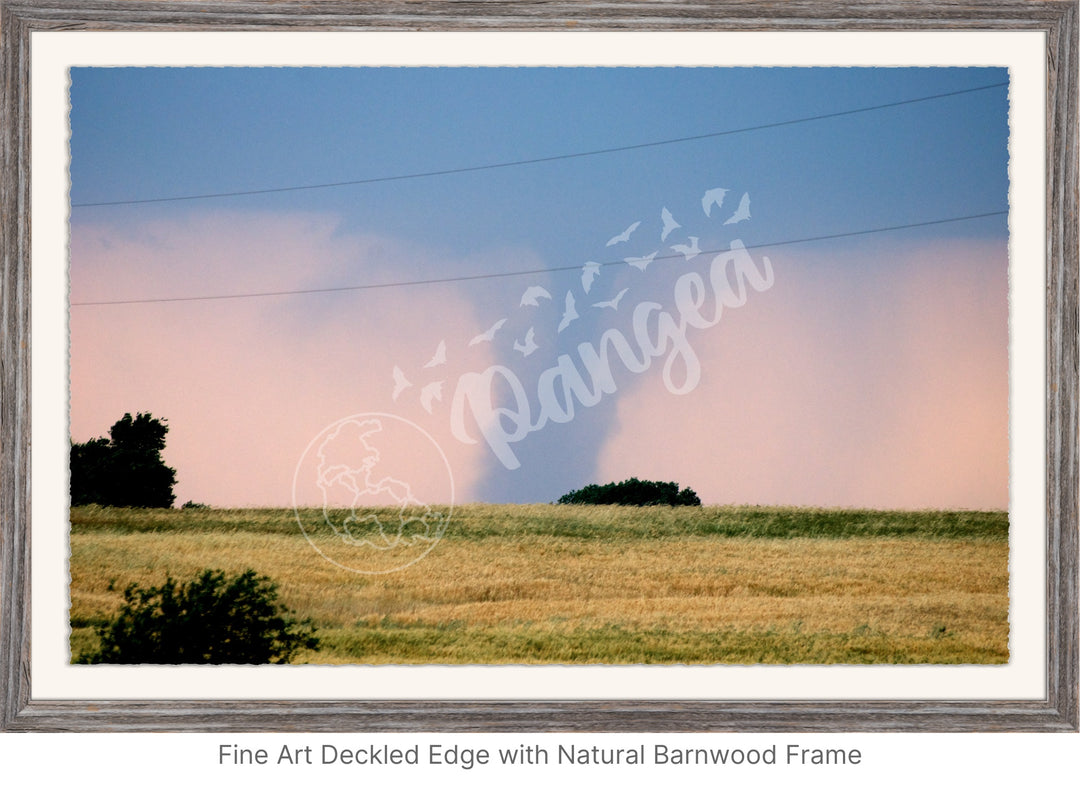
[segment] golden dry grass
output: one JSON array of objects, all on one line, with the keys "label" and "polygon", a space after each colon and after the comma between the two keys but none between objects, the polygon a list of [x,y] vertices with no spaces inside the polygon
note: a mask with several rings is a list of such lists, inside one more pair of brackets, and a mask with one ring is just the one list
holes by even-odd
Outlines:
[{"label": "golden dry grass", "polygon": [[[348,572],[321,558],[294,525],[290,533],[285,514],[197,512],[204,526],[191,516],[121,520],[102,509],[75,513],[71,542],[73,650],[91,645],[90,627],[115,612],[126,584],[157,584],[168,575],[187,579],[207,568],[236,572],[251,568],[279,583],[282,602],[317,625],[325,647],[304,657],[318,663],[697,662],[760,663],[1001,663],[1008,660],[1008,544],[1000,527],[964,537],[909,536],[760,536],[700,535],[718,511],[566,510],[573,507],[517,507],[475,506],[458,510],[447,536],[422,560],[404,570],[378,576]],[[930,513],[923,523],[934,532]]]}]

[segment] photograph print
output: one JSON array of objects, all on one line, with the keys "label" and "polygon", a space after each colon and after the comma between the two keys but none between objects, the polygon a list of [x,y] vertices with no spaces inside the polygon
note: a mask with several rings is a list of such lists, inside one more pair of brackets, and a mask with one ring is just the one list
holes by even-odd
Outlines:
[{"label": "photograph print", "polygon": [[70,662],[78,664],[416,664],[489,665],[1005,664],[1009,663],[1009,70],[997,67],[569,67],[77,67],[70,70]]}]

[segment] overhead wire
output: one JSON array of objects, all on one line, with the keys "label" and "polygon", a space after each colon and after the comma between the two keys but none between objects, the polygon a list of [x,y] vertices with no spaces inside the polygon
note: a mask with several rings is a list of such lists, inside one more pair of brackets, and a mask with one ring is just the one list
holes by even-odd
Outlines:
[{"label": "overhead wire", "polygon": [[676,138],[541,157],[420,172],[324,183],[174,196],[120,200],[72,203],[71,208],[113,207],[262,195],[383,183],[484,171],[587,157],[683,143],[776,128],[876,111],[962,95],[1007,86],[1009,82],[999,82],[980,86],[846,110]]},{"label": "overhead wire", "polygon": [[[70,307],[166,303],[246,299],[285,296],[321,294],[443,284],[491,279],[550,274],[583,269],[581,264],[574,265],[426,279],[317,288],[227,294],[74,302]],[[747,249],[760,249],[869,235],[1007,215],[1008,211],[1003,210],[876,228],[841,232],[823,235],[748,245]],[[624,259],[597,263],[603,267],[630,264]],[[655,257],[653,261],[677,259],[685,257],[682,253]],[[699,251],[696,256],[725,253],[727,249]]]},{"label": "overhead wire", "polygon": [[[74,203],[71,208],[119,206],[245,196],[369,184],[474,172],[615,153],[781,127],[908,105],[1007,86],[1007,81],[970,88],[829,113],[677,138],[551,156],[440,170],[337,182],[240,191],[207,193],[194,195],[100,202]],[[461,276],[317,288],[222,294],[73,302],[72,307],[230,300],[371,290],[440,284],[556,273],[580,269],[582,265],[573,265],[515,271],[505,271]],[[970,215],[750,245],[748,249],[768,248],[917,228],[1004,215],[1008,211],[994,211]],[[603,267],[628,264],[625,259],[598,263]],[[656,256],[654,260],[678,259],[682,254]],[[726,250],[699,251],[702,255],[722,253]]]}]

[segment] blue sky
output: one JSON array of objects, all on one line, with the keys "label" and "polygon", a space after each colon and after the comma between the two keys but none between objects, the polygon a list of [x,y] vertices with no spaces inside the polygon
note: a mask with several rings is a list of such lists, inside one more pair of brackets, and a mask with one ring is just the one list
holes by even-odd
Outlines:
[{"label": "blue sky", "polygon": [[[825,69],[819,68],[513,69],[291,69],[74,69],[72,92],[72,202],[77,203],[278,188],[436,171],[663,141],[846,111],[1008,81],[1004,69]],[[542,236],[552,253],[575,255],[591,239],[573,226],[553,233],[544,206],[558,203],[581,228],[619,219],[652,202],[684,197],[694,175],[704,187],[717,177],[754,185],[774,239],[939,218],[961,206],[977,213],[1006,208],[1006,88],[998,88],[926,102],[723,137],[529,166],[402,182],[170,205],[169,211],[223,206],[243,210],[298,208],[342,212],[348,227],[410,233],[426,243],[468,251],[487,238],[533,241]]]},{"label": "blue sky", "polygon": [[[171,419],[170,448],[183,495],[217,504],[274,504],[315,424],[393,407],[451,444],[446,417],[457,374],[503,363],[529,382],[573,348],[610,327],[630,330],[619,315],[588,311],[572,331],[543,333],[543,348],[526,358],[514,353],[509,331],[522,340],[528,319],[562,305],[585,261],[615,262],[699,237],[703,250],[722,251],[736,238],[775,266],[776,285],[710,334],[693,337],[706,373],[697,396],[678,398],[656,383],[657,372],[617,374],[618,391],[567,423],[536,431],[520,444],[523,468],[512,472],[479,449],[460,459],[467,499],[542,502],[613,473],[685,472],[661,433],[626,419],[654,394],[672,434],[708,433],[703,414],[727,396],[748,406],[769,399],[772,410],[742,419],[759,425],[723,462],[759,466],[735,487],[720,485],[702,495],[709,502],[1004,507],[1007,497],[1006,219],[1005,215],[813,243],[771,246],[790,241],[1008,210],[1007,87],[1005,69],[777,68],[359,68],[355,69],[75,68],[71,91],[72,302],[231,294],[475,276],[567,267],[575,271],[383,290],[231,301],[72,307],[72,433],[76,441],[98,436],[126,410],[149,410]],[[508,314],[507,340],[482,359],[450,351],[444,398],[430,414],[405,399],[387,400],[392,365],[416,377],[440,340],[454,347]],[[299,390],[270,397],[255,369],[283,364],[295,375],[313,375],[327,359],[311,357],[331,336],[352,348],[319,399]],[[641,273],[605,266],[605,298],[627,286],[629,300],[671,304],[673,279],[687,270],[670,262]],[[913,483],[910,495],[860,493],[905,485],[894,476],[924,456],[969,457],[984,456],[974,479]],[[255,423],[222,437],[221,388],[243,401],[259,402],[272,422],[295,424],[296,436],[264,442]],[[984,413],[956,393],[982,377],[997,381],[985,418],[952,431],[948,412],[919,418],[931,402]],[[109,373],[109,336],[147,334],[154,324],[155,345],[125,358],[130,368],[153,367],[138,384]],[[753,382],[816,355],[828,360],[780,402]],[[214,468],[240,447],[283,457],[258,482]],[[296,188],[561,156],[554,161],[330,188]],[[245,361],[224,357],[184,378],[160,366],[163,356],[208,365],[224,345],[243,347]],[[985,360],[961,379],[926,361],[942,349]],[[880,481],[867,480],[866,455],[850,446],[880,427]],[[408,325],[365,326],[361,314],[414,304]],[[85,203],[157,199],[287,188],[278,193],[94,207]],[[558,302],[520,308],[516,300],[530,283],[546,287]],[[788,445],[793,455],[830,457],[791,467],[757,446]],[[701,196],[718,186],[729,190],[721,215],[704,216]],[[909,425],[884,427],[893,412],[865,405],[895,398]],[[665,244],[657,239],[663,207],[682,225]],[[751,219],[724,226],[742,194],[750,195]],[[903,381],[890,374],[885,351],[911,359]],[[863,416],[845,420],[826,415],[830,399]],[[623,245],[604,244],[637,220],[641,230]],[[700,465],[711,455],[705,443],[684,451]],[[231,383],[193,385],[190,375],[213,380],[233,370]],[[659,145],[648,144],[750,128],[754,130]],[[307,330],[326,332],[305,347],[296,344]],[[938,423],[915,444],[916,423]],[[587,156],[580,153],[637,145],[646,147]],[[756,341],[775,330],[772,349]]]}]

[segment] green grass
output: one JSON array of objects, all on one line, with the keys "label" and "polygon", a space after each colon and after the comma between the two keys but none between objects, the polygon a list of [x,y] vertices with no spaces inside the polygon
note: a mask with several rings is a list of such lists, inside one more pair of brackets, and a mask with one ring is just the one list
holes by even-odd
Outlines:
[{"label": "green grass", "polygon": [[320,557],[301,533],[293,511],[286,509],[133,510],[84,507],[71,511],[72,656],[94,648],[94,628],[115,613],[127,584],[159,584],[167,575],[188,580],[205,568],[236,573],[249,567],[279,583],[282,601],[300,617],[313,619],[324,647],[301,658],[315,663],[550,663],[665,664],[1004,663],[1008,661],[1008,520],[1006,512],[829,510],[780,507],[629,508],[598,506],[476,504],[456,508],[443,540],[423,559],[405,569],[380,576],[347,572]]},{"label": "green grass", "polygon": [[[632,508],[613,506],[533,505],[507,506],[476,504],[456,508],[443,539],[466,540],[513,536],[536,536],[595,541],[706,537],[789,539],[794,538],[861,538],[984,539],[1004,541],[1009,537],[1006,511],[889,511],[749,506],[671,507]],[[292,509],[122,509],[87,506],[72,510],[72,533],[87,533],[104,530],[118,533],[187,532],[295,534],[299,528]]]},{"label": "green grass", "polygon": [[544,629],[535,630],[525,623],[510,630],[486,630],[467,640],[461,636],[461,626],[381,625],[329,630],[319,633],[329,650],[344,661],[371,661],[371,654],[393,654],[393,664],[483,663],[493,653],[500,654],[499,662],[527,664],[797,664],[916,664],[923,663],[956,664],[997,660],[997,649],[927,632],[927,636],[892,636],[863,623],[848,632],[806,632],[797,627],[754,629],[727,628],[690,632],[661,628],[629,628],[619,625],[573,629],[556,637]]}]

